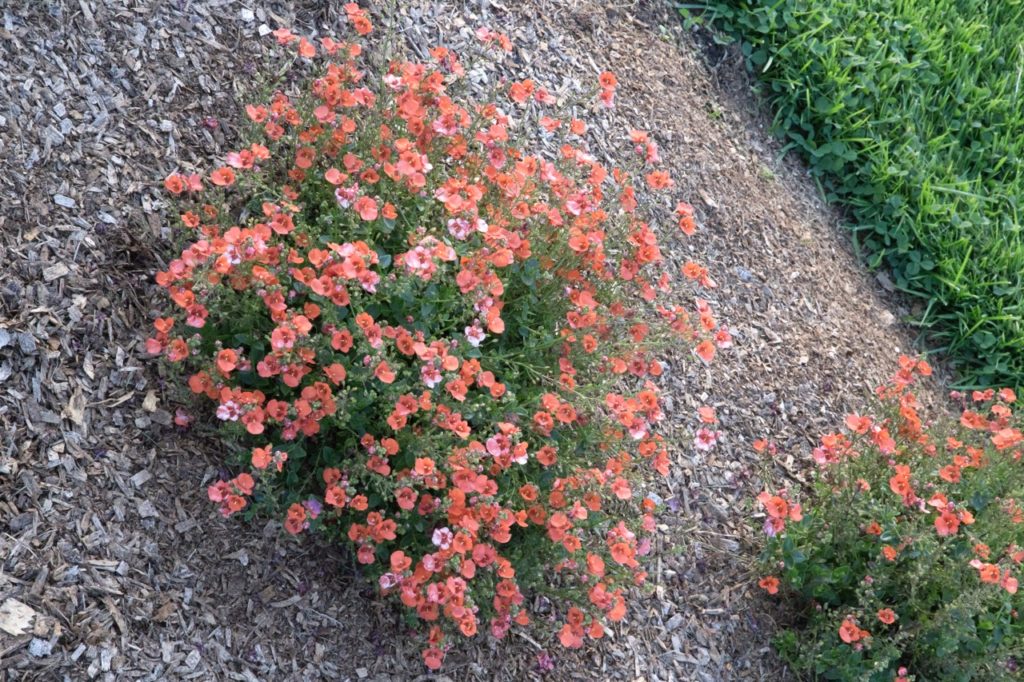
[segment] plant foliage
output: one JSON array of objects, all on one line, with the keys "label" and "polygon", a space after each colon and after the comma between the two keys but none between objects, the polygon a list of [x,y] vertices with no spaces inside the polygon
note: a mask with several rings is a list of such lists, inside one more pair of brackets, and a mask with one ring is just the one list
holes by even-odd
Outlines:
[{"label": "plant foliage", "polygon": [[[169,295],[169,312],[156,320],[148,351],[188,370],[187,384],[219,418],[237,475],[211,484],[208,494],[223,514],[270,514],[296,535],[314,531],[349,546],[379,590],[404,605],[426,633],[425,664],[439,668],[452,634],[505,636],[512,626],[546,625],[570,648],[604,635],[606,623],[624,618],[629,591],[646,580],[642,560],[651,550],[656,502],[639,491],[647,472],[669,473],[668,446],[654,429],[662,415],[655,381],[665,368],[656,355],[670,336],[707,362],[730,338],[700,298],[691,309],[659,302],[670,283],[653,228],[639,212],[639,198],[668,190],[672,184],[647,133],[630,131],[631,169],[604,167],[586,148],[587,124],[553,115],[554,96],[530,80],[503,84],[499,102],[474,102],[461,92],[465,69],[453,51],[436,47],[424,63],[400,61],[365,68],[360,40],[311,42],[279,28],[276,40],[316,77],[245,108],[252,130],[244,145],[208,175],[173,173],[164,184],[181,202],[179,215],[189,243],[156,279]],[[481,28],[480,48],[490,59],[511,48],[506,36]],[[609,72],[600,76],[595,106],[613,106],[617,79]],[[360,37],[373,30],[365,13],[349,3],[349,18]],[[682,233],[694,232],[692,208],[680,203],[675,218]],[[711,286],[706,270],[690,262],[683,276]]]},{"label": "plant foliage", "polygon": [[911,383],[930,370],[924,362],[905,357],[891,384],[879,388],[880,410],[876,415],[850,414],[846,419],[846,432],[826,435],[812,454],[819,467],[812,494],[800,505],[788,491],[759,495],[767,541],[761,587],[794,605],[798,623],[778,637],[777,645],[786,660],[816,680],[1015,680],[1024,654],[1024,594],[1018,590],[1024,554],[1024,467],[1020,416],[1013,413],[1016,394],[1010,389],[954,393],[963,415],[953,423],[924,424]]}]

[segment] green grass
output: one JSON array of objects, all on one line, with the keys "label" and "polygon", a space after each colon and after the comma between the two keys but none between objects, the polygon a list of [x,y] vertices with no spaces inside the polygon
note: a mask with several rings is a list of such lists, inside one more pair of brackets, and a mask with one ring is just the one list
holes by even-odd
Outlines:
[{"label": "green grass", "polygon": [[963,386],[992,385],[1024,386],[1024,236],[1020,213],[1024,199],[1024,0],[708,0],[682,7],[684,14],[695,8],[721,32],[741,39],[743,52],[773,110],[776,131],[805,156],[829,199],[846,207],[855,239],[871,266],[888,267],[898,288],[923,300],[916,320],[924,329],[931,350],[945,351],[958,366]]}]

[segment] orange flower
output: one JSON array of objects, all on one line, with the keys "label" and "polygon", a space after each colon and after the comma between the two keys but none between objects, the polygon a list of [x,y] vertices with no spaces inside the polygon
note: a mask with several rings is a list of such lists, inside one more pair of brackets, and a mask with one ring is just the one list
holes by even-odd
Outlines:
[{"label": "orange flower", "polygon": [[695,349],[695,352],[700,359],[709,364],[713,359],[715,355],[716,349],[713,343],[707,339],[699,343]]},{"label": "orange flower", "polygon": [[888,608],[885,608],[878,610],[877,615],[879,621],[883,623],[888,625],[894,623],[897,617],[895,613],[892,609]]},{"label": "orange flower", "polygon": [[271,446],[261,448],[257,447],[252,449],[251,462],[253,467],[260,470],[266,469],[272,461],[271,450]]},{"label": "orange flower", "polygon": [[307,515],[305,508],[300,504],[294,503],[289,507],[284,525],[286,531],[294,535],[302,531],[305,525]]},{"label": "orange flower", "polygon": [[434,473],[435,465],[434,459],[426,458],[416,458],[415,460],[414,471],[417,475],[425,477]]},{"label": "orange flower", "polygon": [[839,635],[843,642],[850,644],[857,642],[871,635],[868,632],[859,628],[855,622],[849,618],[843,620],[839,630]]},{"label": "orange flower", "polygon": [[944,480],[951,483],[958,483],[961,479],[961,468],[953,464],[943,467],[939,472],[939,476]]},{"label": "orange flower", "polygon": [[617,87],[618,83],[616,76],[611,71],[606,71],[601,73],[598,80],[601,88],[605,89],[609,89]]},{"label": "orange flower", "polygon": [[905,498],[911,496],[913,492],[910,481],[910,468],[899,464],[896,468],[897,473],[889,479],[890,489],[895,493]]},{"label": "orange flower", "polygon": [[356,200],[353,207],[364,221],[372,221],[377,219],[378,215],[378,207],[376,202],[372,197],[364,196]]},{"label": "orange flower", "polygon": [[611,487],[614,495],[621,500],[629,500],[632,496],[632,491],[628,482],[623,478],[617,476]]},{"label": "orange flower", "polygon": [[222,167],[213,171],[210,177],[213,184],[224,187],[231,186],[235,181],[235,172],[229,167]]},{"label": "orange flower", "polygon": [[622,565],[630,566],[635,565],[635,549],[625,542],[616,542],[610,547],[612,559]]},{"label": "orange flower", "polygon": [[331,184],[336,186],[341,184],[347,180],[347,176],[336,168],[332,167],[327,170],[324,175],[325,179]]},{"label": "orange flower", "polygon": [[468,388],[465,382],[461,379],[456,379],[446,383],[445,388],[454,399],[462,403],[466,399]]},{"label": "orange flower", "polygon": [[698,264],[693,262],[686,262],[683,266],[681,272],[688,279],[693,280],[697,280],[707,275],[707,270]]},{"label": "orange flower", "polygon": [[999,567],[993,564],[981,561],[977,559],[973,559],[968,563],[979,571],[979,578],[983,583],[996,584],[1000,582],[1001,573]]},{"label": "orange flower", "polygon": [[571,404],[567,403],[561,403],[555,411],[555,416],[561,423],[568,424],[574,422],[577,416],[575,410]]},{"label": "orange flower", "polygon": [[653,171],[647,175],[646,180],[649,186],[653,189],[666,189],[670,187],[674,184],[669,174],[665,171]]},{"label": "orange flower", "polygon": [[412,510],[416,505],[417,496],[415,491],[408,487],[401,487],[395,493],[398,506],[404,510]]},{"label": "orange flower", "polygon": [[678,224],[681,231],[688,236],[692,236],[696,231],[696,223],[694,217],[694,210],[693,206],[685,202],[679,202],[676,207],[675,212],[678,217]]},{"label": "orange flower", "polygon": [[557,451],[551,446],[545,446],[538,450],[535,456],[538,462],[539,462],[546,467],[551,466],[557,461]]},{"label": "orange flower", "polygon": [[758,499],[764,507],[769,516],[773,518],[786,518],[789,513],[789,506],[785,499],[776,495],[770,495],[763,491],[758,497]]},{"label": "orange flower", "polygon": [[364,16],[357,16],[352,21],[354,29],[355,27],[356,32],[363,36],[367,35],[372,32],[372,24],[368,18]]},{"label": "orange flower", "polygon": [[313,58],[316,53],[316,47],[304,37],[299,40],[297,51],[300,56],[304,58]]},{"label": "orange flower", "polygon": [[613,601],[612,608],[607,613],[608,619],[614,622],[619,622],[626,616],[626,602],[624,598],[618,595]]},{"label": "orange flower", "polygon": [[423,650],[422,655],[426,666],[431,670],[437,670],[441,668],[444,658],[444,652],[436,648],[430,648]]},{"label": "orange flower", "polygon": [[346,500],[346,493],[341,487],[331,485],[326,491],[324,498],[325,503],[332,507],[339,508],[344,507]]},{"label": "orange flower", "polygon": [[554,425],[554,420],[549,413],[538,411],[533,418],[534,423],[539,431],[546,434],[550,432]]},{"label": "orange flower", "polygon": [[409,569],[412,564],[412,559],[400,550],[395,550],[390,557],[390,564],[392,571],[401,573]]},{"label": "orange flower", "polygon": [[934,525],[939,536],[946,537],[957,534],[960,523],[960,519],[954,514],[948,511],[944,511],[934,520]]},{"label": "orange flower", "polygon": [[523,500],[531,503],[537,499],[539,490],[534,484],[525,484],[519,488],[519,493]]},{"label": "orange flower", "polygon": [[296,151],[295,164],[297,168],[304,169],[309,169],[313,164],[316,153],[315,149],[308,147],[303,147]]},{"label": "orange flower", "polygon": [[873,421],[870,417],[853,414],[847,415],[845,421],[848,428],[855,433],[863,435],[867,433],[871,428]]},{"label": "orange flower", "polygon": [[228,349],[224,349],[219,352],[217,356],[216,363],[218,368],[222,373],[227,374],[229,373],[237,367],[238,359],[238,355],[234,350]]},{"label": "orange flower", "polygon": [[255,481],[249,473],[241,472],[234,480],[236,488],[242,493],[246,495],[251,495],[254,489]]},{"label": "orange flower", "polygon": [[759,579],[758,585],[769,594],[773,595],[778,593],[780,584],[779,579],[773,576],[767,576]]},{"label": "orange flower", "polygon": [[992,443],[999,451],[1011,448],[1024,442],[1024,436],[1019,429],[1005,428],[994,434],[991,438]]},{"label": "orange flower", "polygon": [[535,84],[531,79],[511,83],[509,90],[509,96],[515,101],[519,103],[525,103],[531,96],[534,90]]},{"label": "orange flower", "polygon": [[568,623],[565,623],[559,633],[559,640],[562,645],[567,648],[580,648],[583,644],[583,637],[582,639],[583,629],[581,626],[573,626]]},{"label": "orange flower", "polygon": [[167,177],[164,182],[164,187],[171,193],[177,195],[185,191],[186,187],[185,181],[179,174],[172,174]]},{"label": "orange flower", "polygon": [[332,364],[324,368],[324,372],[327,377],[333,384],[338,385],[345,381],[347,373],[344,366],[339,363],[332,363]]},{"label": "orange flower", "polygon": [[390,384],[393,383],[396,377],[395,373],[391,370],[386,361],[381,361],[375,369],[374,374],[377,379],[386,384]]}]

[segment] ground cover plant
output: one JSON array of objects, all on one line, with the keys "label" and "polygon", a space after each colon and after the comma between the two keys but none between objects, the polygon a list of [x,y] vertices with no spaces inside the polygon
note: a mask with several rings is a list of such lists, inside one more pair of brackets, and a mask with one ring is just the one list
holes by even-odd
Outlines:
[{"label": "ground cover plant", "polygon": [[1015,679],[1024,663],[1024,594],[1018,590],[1024,559],[1024,441],[1014,390],[952,392],[963,411],[958,421],[927,423],[912,389],[914,382],[931,371],[924,361],[903,357],[893,382],[878,389],[879,411],[874,415],[850,414],[844,431],[824,436],[812,455],[818,466],[814,488],[802,502],[795,491],[764,491],[757,500],[767,538],[760,587],[792,605],[796,612],[795,626],[779,635],[776,645],[787,660],[814,679],[869,680],[986,680]]},{"label": "ground cover plant", "polygon": [[[423,624],[425,665],[439,668],[454,634],[505,636],[511,627],[538,623],[570,648],[604,635],[606,624],[626,616],[628,591],[644,582],[657,504],[639,490],[649,472],[668,473],[668,446],[654,428],[662,416],[656,382],[664,368],[656,353],[667,340],[689,344],[704,363],[731,340],[701,298],[689,309],[660,301],[670,282],[652,227],[639,210],[639,197],[671,189],[671,177],[658,169],[658,149],[643,131],[624,131],[632,157],[627,168],[605,168],[586,149],[587,124],[558,114],[552,94],[531,80],[504,84],[493,102],[472,102],[459,92],[466,69],[453,51],[435,47],[424,64],[396,60],[370,67],[359,39],[374,30],[366,14],[353,3],[345,6],[356,38],[311,41],[282,28],[274,32],[278,42],[317,76],[246,107],[252,134],[209,174],[173,173],[164,184],[180,201],[179,220],[189,243],[157,278],[173,304],[147,343],[148,351],[187,371],[183,378],[221,423],[237,474],[211,484],[208,495],[224,515],[273,514],[292,535],[315,532],[348,545],[380,592],[407,606],[410,624]],[[594,107],[613,107],[617,78],[606,71],[595,88]],[[483,49],[493,57],[510,48],[508,37],[485,28],[476,33]],[[692,209],[683,202],[673,208],[680,239],[694,232]],[[679,276],[699,286],[713,286],[704,267],[688,262]],[[702,409],[699,447],[715,441],[713,410]],[[530,140],[548,142],[549,152],[534,152]]]},{"label": "ground cover plant", "polygon": [[1021,76],[1024,65],[1024,4],[1018,0],[930,0],[914,2],[891,0],[712,0],[684,5],[684,13],[699,8],[714,25],[741,40],[743,52],[773,110],[775,129],[806,158],[829,198],[846,207],[857,242],[874,266],[886,265],[899,289],[925,300],[917,317],[933,347],[947,351],[959,364],[963,386],[1024,386],[1024,243],[1019,204],[1024,192],[1024,105]]}]

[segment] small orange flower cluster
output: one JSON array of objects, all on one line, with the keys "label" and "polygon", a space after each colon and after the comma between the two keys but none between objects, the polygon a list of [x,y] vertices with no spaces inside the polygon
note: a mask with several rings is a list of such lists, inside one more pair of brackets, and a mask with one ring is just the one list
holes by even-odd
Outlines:
[{"label": "small orange flower cluster", "polygon": [[839,630],[839,635],[843,642],[850,644],[856,644],[871,637],[870,632],[859,627],[854,618],[848,617],[843,620]]},{"label": "small orange flower cluster", "polygon": [[794,504],[789,502],[784,491],[780,494],[774,495],[764,491],[758,495],[757,500],[764,508],[767,514],[764,526],[765,533],[769,536],[773,536],[783,532],[787,520],[798,522],[803,519],[801,504]]},{"label": "small orange flower cluster", "polygon": [[[424,661],[431,669],[442,665],[449,632],[473,637],[480,628],[501,639],[512,626],[531,623],[529,594],[575,594],[557,636],[565,647],[603,636],[606,622],[625,618],[627,590],[647,579],[641,560],[650,550],[656,504],[636,491],[647,469],[668,475],[670,455],[655,426],[663,417],[655,381],[664,369],[656,354],[665,332],[674,331],[705,362],[732,342],[703,299],[694,308],[652,303],[671,285],[653,229],[640,215],[638,194],[670,189],[673,179],[658,167],[657,145],[642,130],[629,133],[639,170],[605,169],[587,149],[585,123],[541,114],[536,125],[563,138],[554,155],[532,154],[514,140],[554,98],[531,80],[508,85],[509,103],[523,114],[518,123],[495,103],[464,102],[454,91],[465,71],[452,50],[435,48],[428,63],[394,62],[372,77],[356,63],[363,50],[357,42],[311,41],[279,28],[275,39],[301,60],[325,59],[324,69],[303,93],[276,92],[268,102],[245,107],[256,137],[207,176],[172,174],[164,185],[187,204],[179,215],[194,238],[157,278],[177,310],[156,320],[147,350],[190,369],[189,389],[211,400],[228,434],[251,445],[244,465],[252,472],[210,486],[209,496],[226,516],[251,506],[275,514],[292,535],[314,530],[347,542],[380,588],[415,613],[428,630]],[[695,447],[715,446],[714,411],[703,407]],[[507,36],[484,28],[476,33],[485,51],[511,49]],[[357,35],[373,30],[365,13],[351,3],[344,8]],[[599,101],[611,107],[618,81],[609,72],[600,76]],[[714,286],[706,269],[688,263],[683,274],[698,286]],[[694,233],[693,208],[679,203],[679,227],[685,236]]]}]

